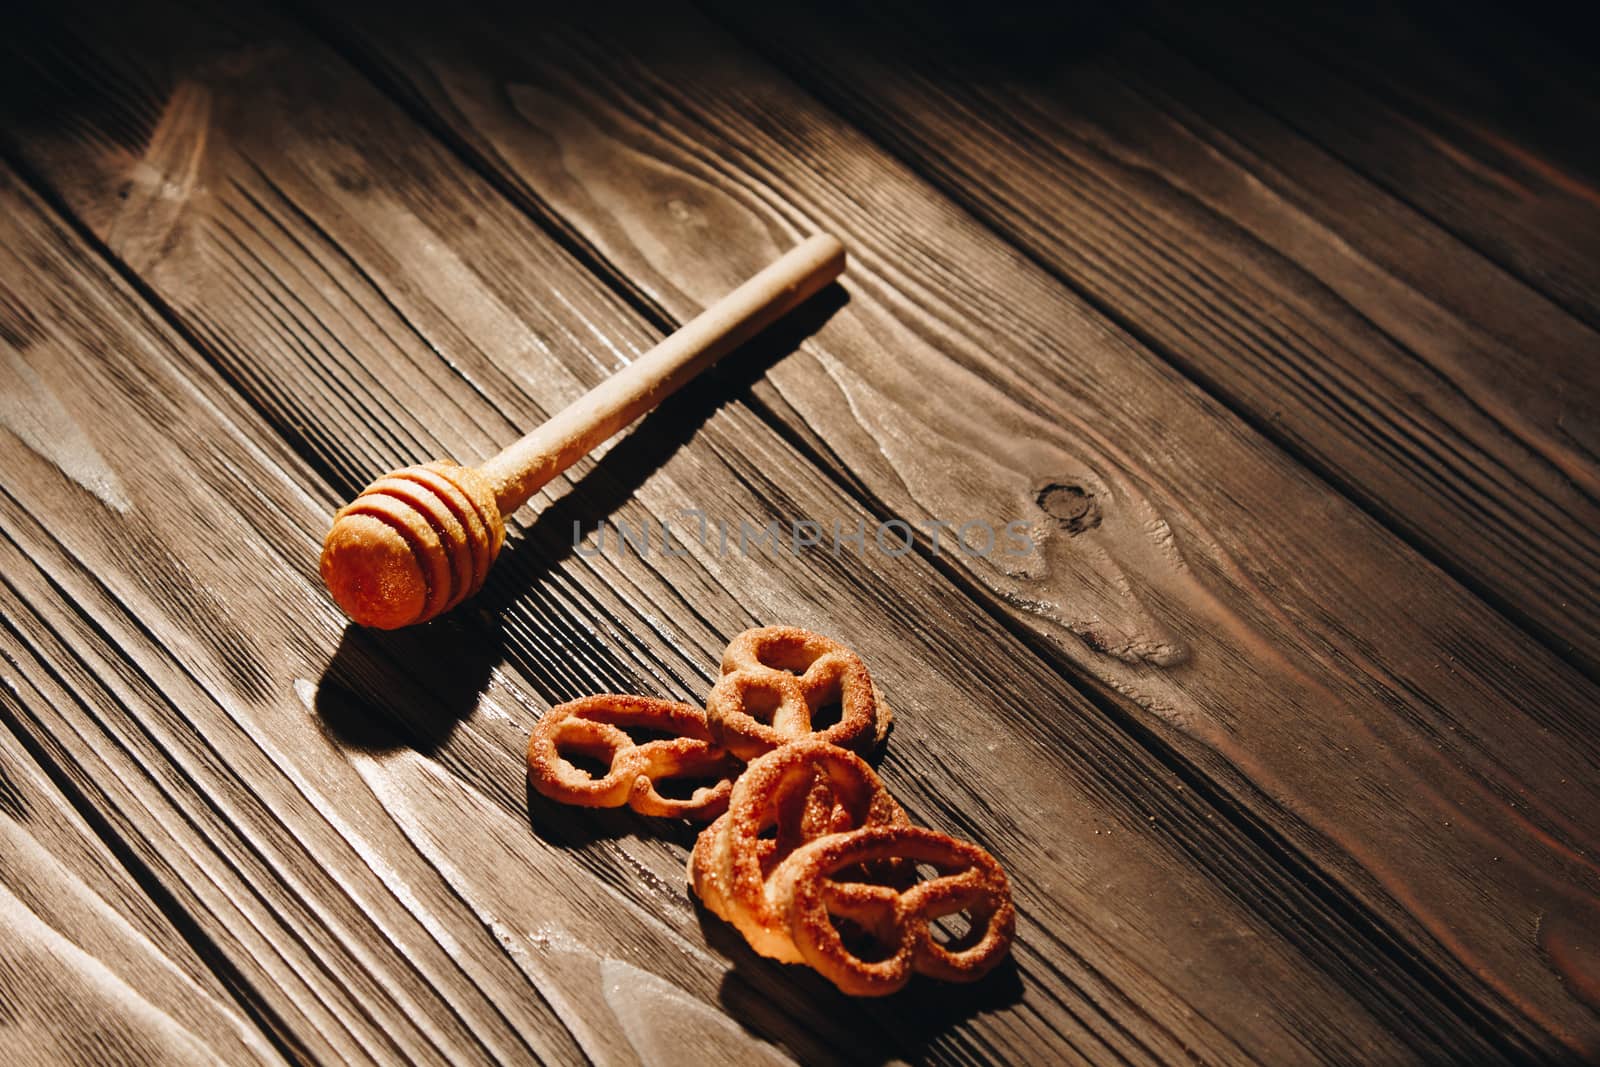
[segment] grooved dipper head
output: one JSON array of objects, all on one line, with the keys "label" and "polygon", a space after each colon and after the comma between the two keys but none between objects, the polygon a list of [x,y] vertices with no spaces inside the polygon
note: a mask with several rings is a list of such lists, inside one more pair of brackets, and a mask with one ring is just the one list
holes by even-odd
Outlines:
[{"label": "grooved dipper head", "polygon": [[394,471],[374,482],[337,514],[324,543],[319,571],[333,598],[355,623],[382,629],[393,629],[426,621],[454,607],[481,588],[504,539],[504,526],[491,485],[479,472],[444,460]]}]

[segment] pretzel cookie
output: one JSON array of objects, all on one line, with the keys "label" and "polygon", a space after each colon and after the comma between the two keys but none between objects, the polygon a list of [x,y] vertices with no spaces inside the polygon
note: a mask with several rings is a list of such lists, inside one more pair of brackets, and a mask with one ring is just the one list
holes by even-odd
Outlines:
[{"label": "pretzel cookie", "polygon": [[773,870],[805,844],[866,826],[905,825],[906,817],[872,769],[852,752],[813,738],[788,744],[750,763],[734,787],[727,812],[700,834],[689,860],[689,880],[708,909],[735,926],[758,953],[787,962],[803,962],[803,957],[793,941],[785,911],[771,900],[767,887]]},{"label": "pretzel cookie", "polygon": [[[532,731],[527,754],[530,782],[540,794],[563,803],[602,808],[628,806],[645,815],[711,820],[724,811],[742,763],[711,742],[704,711],[693,706],[644,696],[608,694],[588,697],[551,708]],[[715,785],[696,787],[687,799],[664,796],[657,785],[673,779],[715,779]],[[604,761],[608,769],[602,777],[594,777],[570,762],[566,754]],[[630,727],[668,735],[638,744],[627,732]]]},{"label": "pretzel cookie", "polygon": [[[721,676],[707,699],[707,719],[713,739],[741,759],[751,760],[784,744],[813,734],[822,740],[866,755],[884,741],[893,715],[858,655],[830,638],[794,627],[779,626],[748,630],[735,637],[724,653]],[[813,727],[820,711],[835,704],[840,708],[838,721],[817,732]]]},{"label": "pretzel cookie", "polygon": [[[931,830],[903,825],[879,825],[822,837],[799,848],[777,866],[767,884],[768,907],[787,916],[788,933],[803,960],[850,996],[884,996],[904,988],[914,972],[953,982],[973,982],[993,969],[1007,954],[1015,927],[1015,912],[1004,870],[984,849]],[[887,862],[933,868],[934,877],[906,886],[899,877],[886,884],[861,874]],[[945,944],[933,933],[936,920],[965,913],[964,930],[946,934]],[[844,920],[872,950],[865,958],[847,943],[838,920]]]}]

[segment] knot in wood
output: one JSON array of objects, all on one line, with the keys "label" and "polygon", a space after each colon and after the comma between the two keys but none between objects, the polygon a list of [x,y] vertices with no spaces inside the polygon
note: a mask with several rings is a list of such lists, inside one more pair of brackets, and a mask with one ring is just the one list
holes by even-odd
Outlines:
[{"label": "knot in wood", "polygon": [[1040,489],[1036,496],[1036,504],[1070,534],[1075,535],[1100,526],[1102,519],[1100,509],[1094,494],[1077,484],[1052,482]]}]

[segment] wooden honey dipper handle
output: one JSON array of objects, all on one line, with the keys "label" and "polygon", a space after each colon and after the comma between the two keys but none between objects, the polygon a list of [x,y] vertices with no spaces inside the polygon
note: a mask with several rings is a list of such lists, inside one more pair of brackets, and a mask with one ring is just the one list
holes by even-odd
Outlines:
[{"label": "wooden honey dipper handle", "polygon": [[450,609],[480,589],[504,540],[504,519],[562,471],[655,406],[717,360],[745,342],[838,277],[845,267],[845,249],[835,237],[819,235],[807,239],[634,361],[475,470],[446,460],[397,470],[377,480],[336,514],[321,556],[321,574],[336,602],[357,624],[390,629],[422,622]]},{"label": "wooden honey dipper handle", "polygon": [[840,242],[829,235],[813,236],[758,273],[619,372],[610,377],[478,468],[492,484],[502,514],[511,514],[555,476],[648,411],[730,351],[738,347],[839,276],[844,268],[845,252]]}]

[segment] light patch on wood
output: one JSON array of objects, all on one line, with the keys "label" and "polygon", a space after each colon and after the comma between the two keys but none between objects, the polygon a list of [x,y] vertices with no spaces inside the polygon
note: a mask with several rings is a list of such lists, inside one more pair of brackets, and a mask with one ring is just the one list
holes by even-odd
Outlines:
[{"label": "light patch on wood", "polygon": [[0,423],[34,452],[50,462],[107,506],[120,513],[129,511],[131,503],[119,479],[83,429],[73,418],[37,372],[17,353],[7,347],[0,350]]},{"label": "light patch on wood", "polygon": [[21,1006],[20,1019],[35,1021],[0,1027],[0,1062],[86,1062],[92,1060],[208,1065],[219,1062],[217,1055],[165,1013],[159,1010],[101,962],[43,921],[4,885],[0,889],[0,1005]]},{"label": "light patch on wood", "polygon": [[163,260],[182,236],[181,223],[203,185],[203,169],[212,109],[210,92],[198,83],[183,80],[173,90],[143,155],[128,167],[122,188],[123,202],[105,234],[106,244],[132,269],[143,272]]},{"label": "light patch on wood", "polygon": [[625,962],[607,957],[600,962],[599,973],[604,998],[621,1025],[624,1033],[645,1067],[698,1067],[709,1062],[785,1065],[794,1063],[773,1046],[754,1038],[723,1014],[710,1009],[669,981]]},{"label": "light patch on wood", "polygon": [[[263,1036],[234,1010],[231,1002],[221,1002],[192,979],[157,945],[34,835],[24,823],[0,814],[0,888],[15,895],[15,907],[29,910],[36,920],[53,930],[70,932],[73,943],[129,984],[153,992],[153,1008],[167,1019],[169,1010],[177,1015],[172,1024],[199,1039],[202,1032],[192,1028],[197,1024],[215,1028],[207,1031],[216,1040],[229,1031],[257,1062],[278,1062],[280,1058]],[[4,952],[0,950],[0,973],[5,970]],[[0,757],[16,754],[0,750]]]}]

